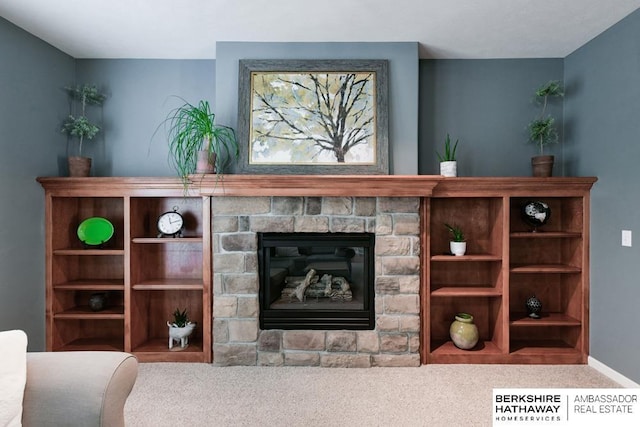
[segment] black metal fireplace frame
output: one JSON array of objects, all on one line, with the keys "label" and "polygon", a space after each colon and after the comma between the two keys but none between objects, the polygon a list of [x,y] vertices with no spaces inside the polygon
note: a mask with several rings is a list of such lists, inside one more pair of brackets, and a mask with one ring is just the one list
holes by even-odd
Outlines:
[{"label": "black metal fireplace frame", "polygon": [[[375,326],[375,308],[374,304],[375,296],[375,235],[371,233],[281,233],[267,232],[258,234],[258,250],[260,285],[259,293],[260,307],[260,329],[265,330],[269,329],[302,330],[306,329],[319,330],[373,330]],[[301,241],[310,246],[334,247],[338,246],[363,248],[364,273],[364,281],[370,283],[362,288],[363,309],[342,309],[338,310],[316,309],[276,309],[270,308],[271,300],[268,283],[271,269],[269,252],[272,248],[281,247],[299,246]]]}]

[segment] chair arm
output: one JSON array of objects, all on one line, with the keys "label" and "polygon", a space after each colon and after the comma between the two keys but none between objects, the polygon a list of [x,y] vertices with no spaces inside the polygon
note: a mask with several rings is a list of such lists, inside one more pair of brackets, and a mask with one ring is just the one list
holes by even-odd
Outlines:
[{"label": "chair arm", "polygon": [[47,352],[27,354],[27,378],[23,403],[23,425],[27,427],[32,426],[124,426],[124,405],[137,379],[138,365],[137,359],[131,354],[122,352],[88,351],[78,352]]}]

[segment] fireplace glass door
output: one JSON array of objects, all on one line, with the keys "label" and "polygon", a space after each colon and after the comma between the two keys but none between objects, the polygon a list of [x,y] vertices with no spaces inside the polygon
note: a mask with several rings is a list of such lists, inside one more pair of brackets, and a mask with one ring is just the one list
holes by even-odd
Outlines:
[{"label": "fireplace glass door", "polygon": [[258,238],[259,248],[258,252],[260,272],[260,325],[262,329],[374,329],[374,235],[370,233],[259,233]]}]

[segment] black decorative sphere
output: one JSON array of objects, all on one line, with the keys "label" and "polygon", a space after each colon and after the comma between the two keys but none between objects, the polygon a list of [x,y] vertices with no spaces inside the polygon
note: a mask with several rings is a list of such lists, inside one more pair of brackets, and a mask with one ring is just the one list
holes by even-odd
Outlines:
[{"label": "black decorative sphere", "polygon": [[527,201],[522,208],[522,217],[524,221],[535,229],[547,223],[549,219],[551,214],[551,210],[547,204],[543,202],[539,201]]},{"label": "black decorative sphere", "polygon": [[540,314],[542,310],[542,305],[541,301],[534,296],[533,296],[526,300],[526,307],[528,312],[528,316],[532,318],[540,318]]}]

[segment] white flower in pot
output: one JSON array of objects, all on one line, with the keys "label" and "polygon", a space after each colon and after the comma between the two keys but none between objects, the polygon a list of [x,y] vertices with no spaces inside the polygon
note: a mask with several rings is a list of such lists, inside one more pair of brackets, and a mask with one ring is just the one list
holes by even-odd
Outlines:
[{"label": "white flower in pot", "polygon": [[466,241],[462,229],[458,226],[454,224],[452,225],[445,223],[445,227],[448,229],[451,234],[450,249],[451,253],[456,256],[463,256],[466,252]]},{"label": "white flower in pot", "polygon": [[440,161],[440,174],[446,177],[457,177],[457,168],[456,151],[459,140],[456,141],[452,148],[449,134],[448,133],[445,139],[444,154],[436,153]]}]

